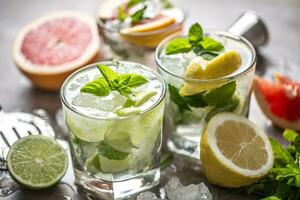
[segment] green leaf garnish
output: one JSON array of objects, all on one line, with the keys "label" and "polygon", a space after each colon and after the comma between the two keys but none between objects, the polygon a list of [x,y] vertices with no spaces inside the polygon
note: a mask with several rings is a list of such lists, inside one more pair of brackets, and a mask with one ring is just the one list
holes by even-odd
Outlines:
[{"label": "green leaf garnish", "polygon": [[169,55],[173,54],[189,52],[192,48],[192,45],[189,43],[189,39],[185,38],[176,38],[176,39],[169,41],[166,48],[166,54]]},{"label": "green leaf garnish", "polygon": [[130,0],[127,4],[127,8],[130,8],[136,5],[145,1],[146,0]]},{"label": "green leaf garnish", "polygon": [[121,74],[120,77],[120,79],[122,79],[121,77],[125,76],[130,75],[131,77],[128,83],[127,82],[127,86],[131,87],[135,87],[139,86],[148,82],[148,80],[143,76],[136,74],[124,74],[126,75]]},{"label": "green leaf garnish", "polygon": [[199,23],[197,23],[193,24],[189,29],[189,33],[188,34],[189,40],[190,42],[195,44],[200,41],[202,40],[203,36],[203,32],[202,28]]},{"label": "green leaf garnish", "polygon": [[283,136],[287,141],[290,141],[290,143],[286,148],[274,139],[270,138],[271,143],[275,158],[273,168],[269,172],[266,177],[254,184],[249,187],[252,189],[247,191],[250,193],[256,193],[264,196],[268,200],[295,200],[300,199],[300,164],[299,160],[300,156],[299,152],[295,150],[300,147],[300,143],[297,142],[299,135],[294,131],[288,129],[284,131]]},{"label": "green leaf garnish", "polygon": [[132,15],[131,16],[131,23],[133,23],[133,24],[138,22],[146,18],[144,16],[145,9],[146,11],[147,6],[144,6],[143,8],[137,11]]},{"label": "green leaf garnish", "polygon": [[119,75],[109,67],[104,65],[99,64],[97,67],[102,75],[103,77],[97,79],[87,84],[81,88],[81,92],[84,92],[93,94],[97,96],[106,96],[108,95],[110,91],[115,90],[119,92],[120,94],[129,98],[129,96],[132,92],[132,87],[137,87],[149,81],[144,77],[140,75],[136,74],[123,74]]},{"label": "green leaf garnish", "polygon": [[108,84],[111,90],[114,89],[114,86],[112,82],[118,77],[117,73],[110,68],[110,67],[103,65],[99,64],[98,66],[97,64],[97,67]]},{"label": "green leaf garnish", "polygon": [[296,138],[298,135],[295,131],[290,129],[286,129],[283,133],[283,137],[286,141],[290,142],[294,142]]},{"label": "green leaf garnish", "polygon": [[288,151],[283,147],[281,145],[279,142],[272,138],[270,138],[270,140],[274,154],[274,166],[277,167],[284,166],[288,164],[290,164],[294,162],[294,160]]},{"label": "green leaf garnish", "polygon": [[127,158],[129,154],[127,153],[121,152],[111,147],[103,141],[101,141],[98,146],[98,150],[99,154],[108,159],[113,160],[123,160]]},{"label": "green leaf garnish", "polygon": [[188,38],[176,38],[168,42],[167,46],[166,47],[166,54],[168,55],[180,53],[184,53],[188,52],[192,50],[197,56],[201,56],[206,60],[211,60],[220,54],[220,52],[224,51],[224,46],[219,42],[210,37],[203,37],[203,31],[201,25],[198,23],[194,23],[189,29]]},{"label": "green leaf garnish", "polygon": [[105,79],[103,78],[98,78],[88,83],[85,86],[80,89],[80,92],[94,94],[92,95],[99,96],[105,96],[109,95],[110,91],[109,87]]},{"label": "green leaf garnish", "polygon": [[160,0],[160,5],[161,3],[162,8],[167,9],[173,8],[174,7],[172,3],[168,0]]},{"label": "green leaf garnish", "polygon": [[122,22],[126,19],[127,15],[123,7],[122,6],[121,4],[118,8],[118,20],[120,20]]},{"label": "green leaf garnish", "polygon": [[199,108],[202,107],[206,107],[208,105],[204,100],[204,92],[197,94],[183,97],[184,101],[189,105],[193,107]]},{"label": "green leaf garnish", "polygon": [[202,51],[202,52],[198,54],[204,59],[208,61],[212,60],[213,59],[219,55],[219,53],[212,52],[206,51]]},{"label": "green leaf garnish", "polygon": [[224,46],[219,42],[210,37],[204,37],[202,41],[200,41],[200,43],[202,47],[205,51],[222,51],[224,50]]},{"label": "green leaf garnish", "polygon": [[218,106],[223,104],[227,102],[233,95],[236,89],[236,82],[234,81],[227,83],[224,85],[218,88],[212,90],[205,94],[204,99],[210,106]]},{"label": "green leaf garnish", "polygon": [[236,109],[239,104],[239,99],[233,97],[233,98],[228,101],[227,101],[225,105],[218,106],[214,108],[209,112],[208,113],[205,118],[206,122],[208,122],[211,118],[217,114],[224,112],[232,112]]},{"label": "green leaf garnish", "polygon": [[174,86],[170,84],[168,86],[171,100],[176,104],[177,104],[178,107],[181,113],[182,113],[186,110],[191,110],[190,108],[184,100],[183,97],[180,96],[178,89]]}]

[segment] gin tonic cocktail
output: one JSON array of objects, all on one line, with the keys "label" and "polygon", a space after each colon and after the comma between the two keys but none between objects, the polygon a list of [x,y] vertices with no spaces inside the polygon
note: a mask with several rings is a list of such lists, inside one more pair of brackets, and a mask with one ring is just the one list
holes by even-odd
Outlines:
[{"label": "gin tonic cocktail", "polygon": [[245,116],[248,112],[252,80],[255,70],[256,57],[254,49],[250,43],[244,38],[230,34],[226,32],[210,32],[203,34],[200,24],[194,24],[189,30],[188,36],[173,36],[167,39],[160,44],[156,51],[156,60],[159,71],[168,86],[166,113],[167,128],[169,137],[168,146],[172,151],[194,157],[199,159],[199,143],[201,134],[207,122],[215,115],[222,112],[233,112]]},{"label": "gin tonic cocktail", "polygon": [[96,196],[111,199],[116,199],[131,195],[153,186],[157,184],[160,176],[159,165],[159,158],[161,146],[161,132],[165,100],[165,85],[158,73],[140,64],[131,62],[119,61],[109,61],[90,65],[77,71],[66,80],[61,91],[61,96],[66,124],[72,153],[73,163],[77,186]]}]

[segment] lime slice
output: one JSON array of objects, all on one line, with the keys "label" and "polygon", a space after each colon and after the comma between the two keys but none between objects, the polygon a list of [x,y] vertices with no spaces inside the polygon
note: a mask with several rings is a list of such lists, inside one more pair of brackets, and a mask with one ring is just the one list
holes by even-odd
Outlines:
[{"label": "lime slice", "polygon": [[117,110],[116,113],[118,116],[127,116],[137,114],[138,114],[142,111],[138,108],[134,107],[130,107],[128,108],[122,108]]},{"label": "lime slice", "polygon": [[149,90],[151,91],[147,91],[139,93],[136,95],[136,99],[135,106],[137,107],[142,105],[146,102],[152,97],[155,95],[156,95],[157,91],[155,90]]},{"label": "lime slice", "polygon": [[131,152],[131,148],[132,146],[130,140],[130,133],[126,126],[122,126],[121,124],[115,127],[111,127],[106,133],[104,137],[104,140],[106,144],[117,150],[122,152],[129,153]]},{"label": "lime slice", "polygon": [[64,149],[54,139],[44,136],[37,135],[33,136],[28,136],[21,139],[14,143],[9,152],[7,157],[7,161],[9,172],[13,179],[21,185],[27,188],[36,190],[41,189],[47,188],[54,185],[56,183],[62,178],[66,171],[68,164],[68,160],[67,155]]},{"label": "lime slice", "polygon": [[144,114],[140,117],[139,123],[136,127],[135,131],[133,131],[129,134],[131,134],[131,143],[137,148],[141,145],[142,141],[146,140],[150,138],[154,138],[156,139],[159,132],[160,131],[163,118],[163,112],[164,110],[162,106],[165,104],[161,104],[151,111],[148,112]]},{"label": "lime slice", "polygon": [[95,154],[94,156],[86,160],[85,167],[88,172],[93,173],[97,173],[100,169],[100,163],[98,154]]},{"label": "lime slice", "polygon": [[116,173],[125,171],[129,169],[129,156],[126,158],[122,160],[112,160],[105,157],[101,155],[99,155],[99,159],[101,171],[104,173]]},{"label": "lime slice", "polygon": [[66,113],[66,120],[68,127],[74,135],[75,136],[81,140],[88,142],[98,142],[102,140],[103,140],[104,134],[106,130],[111,123],[110,121],[103,121],[90,119],[84,118],[75,114],[70,113]]}]

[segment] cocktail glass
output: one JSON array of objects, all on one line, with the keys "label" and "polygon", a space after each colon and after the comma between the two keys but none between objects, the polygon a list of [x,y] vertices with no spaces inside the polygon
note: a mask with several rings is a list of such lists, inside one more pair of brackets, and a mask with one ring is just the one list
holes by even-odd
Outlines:
[{"label": "cocktail glass", "polygon": [[[72,156],[74,170],[77,186],[85,191],[87,195],[108,199],[119,199],[139,192],[150,188],[158,184],[160,177],[160,172],[159,161],[162,138],[161,134],[165,100],[165,85],[160,75],[156,72],[140,64],[131,62],[121,61],[108,61],[89,65],[73,73],[64,83],[61,90],[61,97]],[[109,96],[101,97],[80,93],[80,88],[87,83],[101,76],[99,71],[96,66],[98,64],[106,65],[121,74],[124,73],[132,73],[142,75],[148,79],[147,83],[132,90],[142,92],[148,90],[156,90],[156,95],[151,98],[145,107],[140,107],[142,112],[121,116],[116,115],[113,111],[125,102],[126,98],[116,91],[111,92]]]},{"label": "cocktail glass", "polygon": [[[192,52],[170,55],[166,55],[165,50],[167,42],[179,36],[172,36],[163,40],[156,50],[156,62],[160,73],[168,86],[166,109],[166,119],[168,134],[168,145],[169,149],[175,152],[199,159],[199,146],[201,134],[208,120],[214,115],[221,112],[234,112],[244,116],[247,115],[249,106],[252,80],[255,72],[256,60],[256,54],[254,48],[245,38],[225,32],[210,32],[205,35],[211,37],[221,42],[224,46],[226,50],[234,50],[240,53],[242,62],[240,68],[234,72],[226,76],[213,79],[193,79],[184,77],[185,69],[196,55]],[[231,99],[225,105],[219,106],[201,105],[198,101],[195,108],[192,102],[187,106],[190,108],[184,108],[176,102],[176,97],[170,97],[170,86],[173,91],[178,91],[185,85],[189,91],[198,91],[199,96],[207,93],[226,84],[236,85],[235,91]],[[187,101],[195,100],[195,96],[181,97]],[[220,92],[217,98],[223,98]]]}]

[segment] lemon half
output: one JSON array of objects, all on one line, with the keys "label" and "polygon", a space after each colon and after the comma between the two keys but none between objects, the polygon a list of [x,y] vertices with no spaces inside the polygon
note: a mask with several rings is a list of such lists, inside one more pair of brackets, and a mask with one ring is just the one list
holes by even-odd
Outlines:
[{"label": "lemon half", "polygon": [[255,124],[244,117],[231,113],[222,113],[214,116],[208,123],[201,137],[201,149],[200,156],[205,175],[211,183],[224,187],[235,188],[249,185],[260,179],[266,175],[273,165],[274,159],[272,148],[268,138],[264,131]]}]

